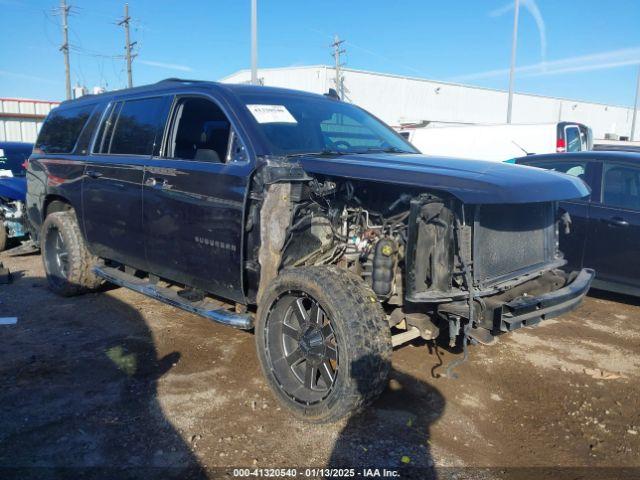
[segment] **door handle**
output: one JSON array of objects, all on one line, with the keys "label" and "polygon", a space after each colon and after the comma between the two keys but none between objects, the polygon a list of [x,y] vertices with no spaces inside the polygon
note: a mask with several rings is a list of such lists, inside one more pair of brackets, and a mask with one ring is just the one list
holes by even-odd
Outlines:
[{"label": "door handle", "polygon": [[102,177],[103,175],[102,173],[97,171],[91,170],[87,170],[86,173],[87,176],[91,178],[96,179]]},{"label": "door handle", "polygon": [[145,185],[150,187],[154,187],[157,185],[157,181],[155,178],[151,177],[150,177],[146,179],[145,184]]},{"label": "door handle", "polygon": [[620,217],[612,217],[614,218],[607,219],[603,219],[603,220],[608,226],[615,227],[625,227],[629,226],[629,222]]},{"label": "door handle", "polygon": [[173,186],[165,179],[164,178],[161,182],[157,180],[157,179],[153,177],[149,177],[145,182],[145,185],[151,187],[162,189],[171,189]]}]

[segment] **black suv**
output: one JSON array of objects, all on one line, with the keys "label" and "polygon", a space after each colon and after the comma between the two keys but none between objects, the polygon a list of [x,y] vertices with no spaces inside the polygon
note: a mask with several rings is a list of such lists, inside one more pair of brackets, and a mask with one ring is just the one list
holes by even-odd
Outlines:
[{"label": "black suv", "polygon": [[589,190],[579,179],[524,166],[423,156],[385,124],[363,110],[333,97],[274,88],[170,79],[153,85],[67,101],[51,112],[43,126],[28,167],[27,207],[32,236],[39,241],[49,284],[58,294],[71,295],[96,288],[105,280],[234,327],[255,330],[257,353],[265,375],[277,398],[296,415],[312,422],[332,421],[353,412],[377,396],[385,386],[392,347],[418,337],[433,339],[441,335],[452,347],[472,340],[490,344],[497,334],[552,317],[576,307],[590,286],[593,271],[562,272],[565,261],[558,249],[558,201],[588,196]]}]

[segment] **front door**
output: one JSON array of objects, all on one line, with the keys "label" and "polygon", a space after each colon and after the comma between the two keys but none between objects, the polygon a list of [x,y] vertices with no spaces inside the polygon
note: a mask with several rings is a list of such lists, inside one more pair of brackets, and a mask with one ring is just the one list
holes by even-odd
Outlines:
[{"label": "front door", "polygon": [[588,238],[585,259],[585,265],[596,269],[596,280],[615,283],[623,286],[640,287],[640,166],[613,162],[605,162],[603,167],[602,186],[602,203],[593,203],[590,207],[590,234]]},{"label": "front door", "polygon": [[142,186],[145,164],[159,143],[165,123],[168,100],[165,96],[116,102],[109,107],[99,129],[92,154],[88,156],[82,183],[83,226],[87,241],[92,251],[99,256],[140,269],[146,269],[142,221]]},{"label": "front door", "polygon": [[218,104],[206,97],[189,96],[175,99],[166,141],[165,155],[153,159],[145,169],[143,184],[143,225],[146,242],[146,253],[150,271],[158,275],[232,300],[243,301],[242,270],[243,213],[252,168],[245,150],[228,118]]}]

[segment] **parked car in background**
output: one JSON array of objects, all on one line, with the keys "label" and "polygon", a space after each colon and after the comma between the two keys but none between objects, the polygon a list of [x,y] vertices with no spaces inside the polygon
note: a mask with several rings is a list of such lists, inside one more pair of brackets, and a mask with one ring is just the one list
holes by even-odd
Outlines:
[{"label": "parked car in background", "polygon": [[459,125],[416,128],[399,131],[423,154],[448,156],[462,158],[503,162],[510,161],[522,155],[582,151],[592,149],[592,134],[590,129],[583,124],[572,122],[560,122],[558,123],[532,124]]},{"label": "parked car in background", "polygon": [[596,269],[596,277],[593,283],[595,288],[626,294],[640,296],[640,152],[591,151],[572,154],[531,156],[518,159],[517,163],[538,167],[568,174],[582,179],[591,187],[592,193],[588,198],[565,201],[560,204],[571,216],[570,233],[561,232],[560,247],[568,261],[568,268],[590,267]]},{"label": "parked car in background", "polygon": [[625,151],[640,152],[640,141],[634,141],[608,140],[595,140],[593,149],[599,151],[603,150],[610,151]]},{"label": "parked car in background", "polygon": [[490,344],[497,335],[559,315],[578,306],[588,289],[594,272],[587,269],[567,273],[559,269],[565,262],[557,248],[557,202],[587,195],[589,190],[579,179],[522,166],[423,156],[388,126],[360,108],[332,97],[284,89],[171,79],[157,84],[64,102],[47,116],[28,166],[28,208],[31,231],[42,247],[42,258],[51,290],[69,296],[97,287],[106,280],[230,326],[255,331],[257,354],[267,381],[279,401],[297,416],[313,422],[328,422],[350,414],[372,401],[385,388],[392,348],[415,338],[436,339],[440,334],[452,345],[466,346],[471,339]]},{"label": "parked car in background", "polygon": [[0,251],[4,250],[12,239],[19,240],[24,238],[27,233],[24,223],[24,208],[26,193],[25,163],[32,151],[34,144],[18,142],[0,142]]}]

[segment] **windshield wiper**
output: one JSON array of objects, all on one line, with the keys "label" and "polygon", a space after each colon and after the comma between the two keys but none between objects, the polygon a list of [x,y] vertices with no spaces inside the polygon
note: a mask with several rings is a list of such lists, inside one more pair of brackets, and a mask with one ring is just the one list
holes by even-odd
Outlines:
[{"label": "windshield wiper", "polygon": [[289,154],[283,155],[287,158],[292,158],[310,156],[338,156],[353,153],[353,152],[340,151],[336,150],[326,149],[321,151],[315,152],[308,152]]},{"label": "windshield wiper", "polygon": [[411,154],[416,154],[416,152],[400,149],[396,147],[390,147],[384,148],[378,147],[366,148],[368,149],[356,151],[351,153],[359,154],[374,153],[390,153]]}]

